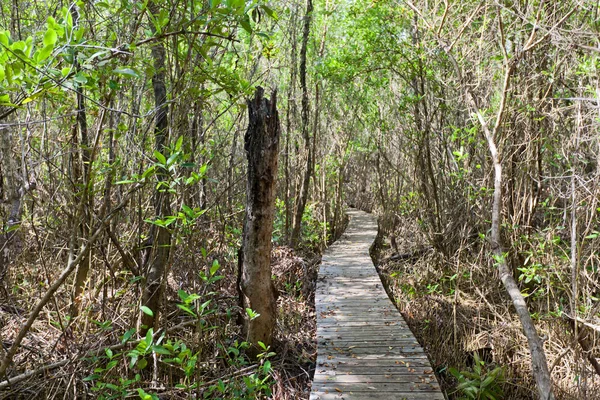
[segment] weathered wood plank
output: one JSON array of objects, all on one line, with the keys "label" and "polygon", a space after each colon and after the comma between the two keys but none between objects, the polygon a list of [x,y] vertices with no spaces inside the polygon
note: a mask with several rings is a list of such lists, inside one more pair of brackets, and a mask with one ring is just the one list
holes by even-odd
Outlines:
[{"label": "weathered wood plank", "polygon": [[318,369],[319,377],[337,376],[346,375],[365,375],[376,376],[380,375],[388,377],[397,375],[426,376],[433,375],[433,369],[428,366],[410,366],[410,367],[394,365],[385,367],[379,366],[351,366],[347,367],[342,364],[333,369],[322,367]]},{"label": "weathered wood plank", "polygon": [[390,392],[394,391],[403,392],[434,392],[439,391],[436,379],[434,377],[432,384],[430,380],[413,382],[394,381],[382,382],[363,382],[359,381],[347,382],[316,382],[320,385],[320,390],[326,390],[335,391],[337,388],[343,392],[368,392],[370,393],[374,391],[385,392]]},{"label": "weathered wood plank", "polygon": [[398,312],[387,296],[369,256],[369,248],[377,233],[377,226],[374,217],[359,211],[350,211],[351,221],[344,236],[325,252],[319,274],[315,298],[316,306],[318,357],[310,400],[347,399],[383,399],[440,400],[444,399],[427,356]]},{"label": "weathered wood plank", "polygon": [[378,399],[387,400],[393,399],[398,400],[445,400],[445,399],[441,392],[424,392],[420,393],[411,391],[405,392],[394,391],[388,392],[378,391],[363,392],[349,391],[345,392],[340,388],[338,388],[339,392],[334,389],[330,390],[319,390],[311,392],[310,400],[380,400]]}]

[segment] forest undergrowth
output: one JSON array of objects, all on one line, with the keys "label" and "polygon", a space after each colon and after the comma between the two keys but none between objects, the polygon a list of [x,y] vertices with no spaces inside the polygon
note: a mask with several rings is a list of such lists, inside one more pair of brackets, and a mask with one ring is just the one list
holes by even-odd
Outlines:
[{"label": "forest undergrowth", "polygon": [[[450,260],[432,249],[417,220],[408,216],[396,215],[398,227],[382,238],[372,254],[386,289],[428,355],[443,390],[453,399],[487,398],[481,396],[494,390],[493,399],[537,399],[536,387],[531,372],[531,360],[525,335],[499,279],[490,279],[490,271],[485,269],[485,242],[476,240],[464,246]],[[580,351],[572,348],[573,326],[567,318],[559,312],[549,312],[548,298],[537,296],[533,292],[528,298],[528,304],[542,338],[554,381],[555,395],[560,399],[579,399],[582,391],[590,398],[600,398],[600,381],[582,361]],[[537,283],[531,283],[522,272],[519,280],[525,293]]]},{"label": "forest undergrowth", "polygon": [[[320,254],[319,247],[304,246],[297,252],[286,246],[275,246],[272,252],[273,281],[278,291],[278,320],[273,347],[264,349],[257,362],[251,362],[244,350],[248,347],[238,323],[240,310],[236,289],[236,258],[230,247],[222,245],[218,231],[213,231],[214,240],[198,242],[190,240],[179,246],[173,257],[165,288],[163,316],[160,330],[148,332],[145,338],[138,337],[135,328],[139,312],[140,280],[119,262],[116,250],[110,246],[98,248],[96,263],[103,264],[103,273],[90,279],[88,294],[82,302],[82,313],[72,321],[68,319],[71,296],[67,288],[60,290],[51,304],[37,319],[14,362],[14,372],[10,384],[2,383],[0,399],[59,398],[87,398],[116,399],[132,397],[181,399],[194,398],[252,399],[260,398],[289,399],[308,398],[312,371],[316,360],[314,293]],[[49,284],[46,277],[53,273],[46,265],[62,265],[66,256],[58,244],[47,238],[36,242],[35,223],[23,224],[23,232],[32,233],[20,241],[21,251],[3,280],[0,295],[0,337],[5,352],[29,313],[29,304],[35,304],[44,294]],[[204,265],[199,274],[197,265]]]}]

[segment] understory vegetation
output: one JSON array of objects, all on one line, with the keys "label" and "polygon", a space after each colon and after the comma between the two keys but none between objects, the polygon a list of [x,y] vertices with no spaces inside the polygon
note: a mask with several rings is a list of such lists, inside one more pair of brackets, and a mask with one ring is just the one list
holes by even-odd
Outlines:
[{"label": "understory vegetation", "polygon": [[[316,357],[315,286],[321,252],[344,231],[347,205],[378,214],[381,242],[373,255],[387,290],[427,351],[440,383],[451,399],[592,399],[600,397],[599,331],[600,161],[600,6],[597,1],[301,0],[109,0],[105,1],[6,0],[0,6],[0,398],[137,398],[308,399]],[[271,241],[251,250],[265,252],[277,306],[271,342],[249,343],[247,330],[262,314],[248,306],[246,227],[257,217],[274,217]],[[262,92],[275,113],[268,114],[279,156],[275,161],[274,204],[264,205],[268,212],[249,215],[252,185],[249,165],[263,157],[251,157],[252,98]]]}]

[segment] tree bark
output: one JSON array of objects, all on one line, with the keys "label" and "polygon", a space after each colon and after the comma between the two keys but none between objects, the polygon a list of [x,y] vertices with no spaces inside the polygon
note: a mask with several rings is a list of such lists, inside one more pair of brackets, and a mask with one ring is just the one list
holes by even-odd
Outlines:
[{"label": "tree bark", "polygon": [[[142,297],[142,305],[150,309],[151,313],[142,312],[140,333],[144,336],[149,329],[155,327],[160,310],[160,305],[162,294],[163,278],[169,261],[171,246],[171,234],[167,228],[161,226],[153,225],[150,231],[150,237],[152,241],[152,248],[148,263],[144,289]],[[152,78],[153,90],[156,110],[155,141],[155,150],[161,153],[165,152],[168,128],[168,115],[165,64],[166,51],[162,41],[158,41],[152,47],[151,52],[154,63],[154,74]],[[160,218],[171,214],[169,192],[159,188],[154,194],[154,201],[155,217]],[[159,11],[156,3],[150,2],[147,9],[154,15],[158,15]],[[156,176],[159,181],[166,181],[166,171],[159,171]],[[151,29],[155,29],[151,23]]]},{"label": "tree bark", "polygon": [[292,166],[290,160],[290,154],[291,148],[290,144],[292,137],[292,125],[296,126],[296,117],[297,113],[296,98],[297,64],[297,7],[295,4],[291,17],[289,34],[291,43],[290,56],[290,80],[287,97],[286,130],[284,160],[285,188],[285,240],[289,243],[292,224],[293,202],[295,195],[292,191],[295,186],[291,184],[292,178]]},{"label": "tree bark", "polygon": [[307,201],[309,187],[313,164],[313,157],[309,131],[309,105],[308,90],[306,80],[307,70],[306,72],[307,51],[313,7],[312,0],[307,0],[306,7],[306,13],[304,21],[303,36],[300,54],[300,83],[302,90],[302,109],[301,113],[302,123],[302,135],[304,140],[305,150],[307,157],[306,168],[297,201],[297,206],[294,217],[294,221],[290,241],[290,246],[296,248],[299,242],[300,236],[302,219]]},{"label": "tree bark", "polygon": [[[84,91],[79,85],[76,90],[76,99],[77,103],[76,118],[79,134],[81,152],[81,161],[83,173],[79,180],[83,187],[80,194],[81,198],[82,212],[84,216],[80,225],[79,230],[82,238],[86,238],[89,236],[90,222],[90,211],[93,207],[92,203],[93,197],[89,195],[91,181],[90,176],[92,153],[89,141],[88,127]],[[71,317],[75,317],[79,314],[82,298],[85,288],[90,268],[92,256],[92,248],[84,258],[77,268],[74,284],[73,295],[70,311]],[[79,12],[76,5],[71,8],[71,14],[76,27],[79,19]],[[77,73],[81,68],[77,56],[77,52],[74,53],[74,68]]]},{"label": "tree bark", "polygon": [[279,117],[276,107],[276,92],[272,93],[270,100],[263,98],[264,90],[258,86],[253,100],[248,101],[249,125],[244,139],[248,165],[247,197],[246,214],[241,256],[242,273],[240,283],[244,307],[260,315],[255,318],[245,315],[244,325],[248,340],[252,345],[251,354],[256,355],[261,349],[256,345],[260,341],[267,346],[271,345],[276,319],[276,291],[271,280],[271,264],[272,232],[273,228],[280,133]]}]

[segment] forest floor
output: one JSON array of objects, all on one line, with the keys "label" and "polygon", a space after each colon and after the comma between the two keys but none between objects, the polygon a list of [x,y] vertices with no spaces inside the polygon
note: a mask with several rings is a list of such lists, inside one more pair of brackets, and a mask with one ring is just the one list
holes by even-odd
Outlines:
[{"label": "forest floor", "polygon": [[[431,248],[418,225],[411,219],[405,218],[398,224],[398,228],[393,234],[394,240],[389,236],[382,238],[372,255],[387,292],[402,314],[419,342],[427,353],[442,388],[451,399],[463,398],[457,388],[459,382],[450,372],[450,368],[471,373],[478,357],[483,368],[480,375],[482,379],[500,365],[496,360],[505,355],[493,349],[502,335],[519,327],[505,325],[504,333],[494,322],[493,306],[473,297],[466,286],[457,288],[458,274],[467,275],[459,266],[454,266],[451,276],[440,272],[447,270],[447,262]],[[506,379],[499,376],[491,383],[504,392],[501,399],[533,399],[535,388],[520,368],[528,368],[520,363],[511,366],[516,370],[502,371],[513,379],[515,385],[506,385]],[[526,358],[523,346],[512,346],[512,350]],[[461,297],[457,305],[458,293]]]},{"label": "forest floor", "polygon": [[[535,384],[532,378],[528,346],[520,324],[498,278],[490,279],[490,273],[486,271],[485,246],[474,244],[460,258],[448,259],[430,248],[427,240],[414,219],[402,217],[397,229],[393,234],[396,244],[392,247],[391,235],[382,239],[371,254],[389,295],[394,301],[420,343],[428,354],[442,388],[453,399],[462,399],[465,394],[457,386],[476,387],[488,377],[499,396],[493,398],[523,400],[538,398]],[[571,355],[567,324],[555,324],[538,317],[537,322],[540,333],[547,341],[545,348],[555,385],[556,399],[579,399],[577,379],[584,381],[587,398],[598,398],[599,389],[596,376],[575,377],[578,366],[577,356]],[[540,304],[530,302],[532,315],[536,317]],[[460,383],[455,374],[460,375]]]},{"label": "forest floor", "polygon": [[[137,287],[135,277],[130,274],[112,276],[104,282],[91,282],[93,289],[86,298],[82,315],[66,327],[70,294],[67,288],[58,293],[55,301],[45,309],[33,326],[15,360],[11,383],[0,382],[0,399],[57,398],[121,398],[138,397],[138,392],[171,399],[201,398],[250,399],[267,397],[284,400],[309,398],[311,377],[316,361],[316,325],[314,305],[315,282],[321,254],[307,250],[298,255],[287,246],[273,248],[272,257],[273,279],[279,292],[278,303],[279,313],[275,341],[260,364],[251,363],[244,355],[243,337],[236,322],[236,298],[234,265],[222,265],[217,273],[206,272],[207,281],[202,282],[186,268],[175,266],[170,274],[165,292],[165,310],[161,325],[167,328],[166,333],[158,332],[150,340],[154,350],[168,349],[175,357],[169,357],[144,348],[148,338],[137,338],[133,327],[139,314],[136,299]],[[7,350],[32,306],[44,294],[47,284],[44,272],[27,260],[32,260],[25,249],[20,255],[18,268],[11,268],[0,289],[0,335],[3,351]],[[199,296],[195,301],[182,301],[186,295]],[[23,379],[13,380],[19,375],[28,372],[35,372]],[[268,355],[270,368],[264,369]],[[222,273],[220,280],[209,281]],[[196,313],[198,319],[191,317],[190,312]]]}]

